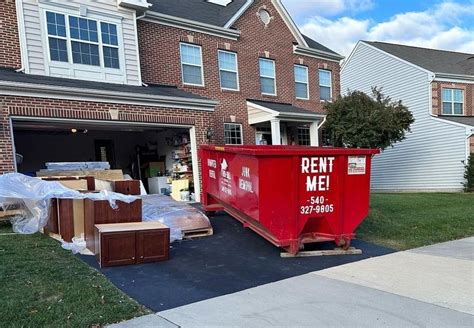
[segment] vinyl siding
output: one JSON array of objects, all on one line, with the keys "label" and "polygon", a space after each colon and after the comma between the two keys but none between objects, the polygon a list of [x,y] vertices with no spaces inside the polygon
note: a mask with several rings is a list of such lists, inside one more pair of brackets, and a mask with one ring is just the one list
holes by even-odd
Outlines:
[{"label": "vinyl siding", "polygon": [[466,128],[450,124],[434,118],[430,114],[430,74],[407,63],[403,62],[367,45],[360,43],[343,68],[341,78],[341,84],[342,90],[359,90],[371,94],[371,86],[383,87],[383,93],[389,96],[394,100],[401,100],[412,112],[415,118],[415,122],[405,140],[384,151],[381,155],[375,156],[372,173],[372,190],[401,191],[453,191],[462,190],[464,169],[463,162],[466,158]]},{"label": "vinyl siding", "polygon": [[[112,0],[108,1],[102,0],[94,1],[90,0],[86,1],[72,0],[66,2],[57,0],[50,1],[26,0],[21,0],[23,11],[17,15],[23,15],[25,33],[26,55],[29,69],[27,73],[39,75],[47,75],[83,79],[87,79],[134,85],[141,85],[139,66],[138,49],[138,41],[136,35],[135,13],[130,10],[117,7],[117,2]],[[72,65],[55,65],[49,66],[48,59],[47,39],[45,29],[42,23],[44,20],[43,14],[40,8],[42,4],[50,6],[54,6],[58,3],[58,11],[68,10],[72,10],[79,15],[79,6],[83,5],[87,7],[87,11],[99,15],[110,16],[121,20],[122,39],[123,47],[123,52],[120,64],[123,68],[119,71],[105,70],[99,72],[93,68],[83,68]]]}]

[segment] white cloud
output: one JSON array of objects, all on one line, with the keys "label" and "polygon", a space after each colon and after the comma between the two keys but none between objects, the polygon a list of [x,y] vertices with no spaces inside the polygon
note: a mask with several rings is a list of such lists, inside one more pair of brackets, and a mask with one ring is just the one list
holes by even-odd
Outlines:
[{"label": "white cloud", "polygon": [[314,15],[328,17],[350,11],[351,12],[356,12],[371,9],[374,5],[373,0],[283,0],[284,5],[293,15],[297,17],[301,15]]},{"label": "white cloud", "polygon": [[474,18],[474,1],[470,4],[464,5],[451,1],[446,1],[428,10],[420,12],[410,12],[398,14],[383,22],[374,22],[370,20],[359,20],[347,17],[341,17],[333,20],[319,16],[315,16],[307,21],[301,28],[302,32],[334,50],[346,56],[348,55],[358,40],[367,40],[391,42],[417,46],[467,52],[474,52],[474,27],[461,27],[461,21]]}]

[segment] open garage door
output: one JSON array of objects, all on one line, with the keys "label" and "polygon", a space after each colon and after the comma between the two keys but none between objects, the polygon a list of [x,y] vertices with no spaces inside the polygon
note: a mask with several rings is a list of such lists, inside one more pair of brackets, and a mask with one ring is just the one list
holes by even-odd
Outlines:
[{"label": "open garage door", "polygon": [[195,193],[195,199],[199,202],[200,186],[197,159],[197,148],[195,136],[195,128],[191,126],[144,124],[139,123],[77,120],[25,118],[12,118],[17,171],[32,176],[36,176],[38,171],[46,168],[46,163],[57,162],[86,162],[101,161],[110,163],[111,169],[118,169],[135,179],[141,179],[148,192],[159,193],[164,191],[148,184],[155,183],[148,178],[169,177],[168,181],[189,180],[189,192]]}]

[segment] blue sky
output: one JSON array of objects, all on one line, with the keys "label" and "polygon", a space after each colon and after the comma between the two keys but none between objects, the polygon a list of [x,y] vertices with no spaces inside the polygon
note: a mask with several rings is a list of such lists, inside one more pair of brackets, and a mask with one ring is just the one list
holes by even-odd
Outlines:
[{"label": "blue sky", "polygon": [[282,0],[303,33],[347,57],[358,40],[383,41],[425,47],[465,52],[474,53],[474,0],[346,0]]}]

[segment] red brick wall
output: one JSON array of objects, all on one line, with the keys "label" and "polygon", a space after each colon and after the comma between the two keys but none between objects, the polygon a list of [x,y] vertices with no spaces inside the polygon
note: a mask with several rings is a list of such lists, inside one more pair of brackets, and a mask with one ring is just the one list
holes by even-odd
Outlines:
[{"label": "red brick wall", "polygon": [[15,0],[0,0],[0,67],[4,67],[21,68],[21,61],[20,46],[17,21]]},{"label": "red brick wall", "polygon": [[119,110],[119,121],[156,123],[179,124],[194,125],[196,128],[196,136],[198,145],[206,143],[206,127],[209,126],[212,119],[212,112],[207,112],[203,111],[128,105],[119,104],[87,102],[83,101],[59,100],[37,98],[5,96],[0,96],[0,174],[2,173],[14,171],[13,151],[12,142],[12,132],[10,128],[9,116],[36,117],[46,117],[76,119],[105,120],[112,121],[109,110]]},{"label": "red brick wall", "polygon": [[474,116],[474,84],[459,83],[439,82],[432,82],[432,92],[433,114],[438,115],[442,115],[442,88],[449,88],[460,89],[464,90],[464,116]]},{"label": "red brick wall", "polygon": [[[138,32],[143,82],[172,85],[176,85],[187,91],[221,101],[214,115],[214,127],[216,134],[215,143],[223,143],[223,122],[230,122],[229,115],[235,115],[238,122],[243,123],[245,143],[255,143],[254,129],[248,125],[246,99],[253,99],[288,103],[317,112],[324,112],[323,107],[319,98],[318,68],[327,68],[333,72],[333,96],[340,94],[340,68],[338,63],[293,54],[293,44],[296,40],[272,4],[270,0],[257,0],[233,26],[242,32],[239,40],[235,41],[157,24],[150,22],[138,21]],[[192,43],[202,45],[205,87],[190,87],[182,84],[179,45],[180,41],[189,42],[188,35],[193,37]],[[217,54],[217,50],[226,48],[227,43],[231,51],[237,52],[239,69],[240,91],[221,91],[220,87]],[[258,59],[265,56],[265,51],[269,51],[269,58],[274,59],[276,63],[277,97],[263,96],[260,92],[259,69]],[[309,67],[310,89],[310,101],[296,100],[294,92],[294,64],[300,64],[300,59]],[[274,18],[266,29],[256,14],[263,4]]]}]

